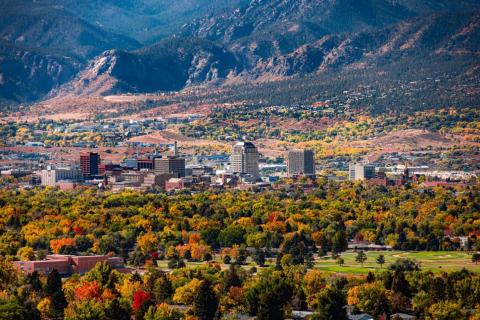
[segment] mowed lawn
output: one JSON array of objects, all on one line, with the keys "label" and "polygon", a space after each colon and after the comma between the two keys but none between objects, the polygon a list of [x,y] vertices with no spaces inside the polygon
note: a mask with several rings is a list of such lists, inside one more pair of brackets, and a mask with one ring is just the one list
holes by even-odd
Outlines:
[{"label": "mowed lawn", "polygon": [[[367,259],[363,266],[355,261],[357,253],[352,251],[344,252],[341,256],[345,262],[343,266],[338,265],[337,261],[328,256],[320,258],[316,257],[314,268],[327,272],[335,273],[356,274],[365,274],[371,271],[380,271],[386,268],[400,258],[406,258],[413,259],[420,263],[422,270],[430,270],[434,272],[451,271],[459,270],[464,267],[471,271],[480,272],[480,263],[477,265],[471,261],[471,253],[457,252],[415,252],[393,251],[386,251],[382,252],[376,251],[366,251]],[[157,266],[164,270],[168,270],[168,260],[157,261]],[[214,261],[218,262],[223,270],[228,268],[230,265],[223,264],[219,255],[215,255]],[[385,258],[385,263],[382,268],[377,264],[376,259],[382,253]],[[187,267],[192,267],[205,264],[205,262],[186,262]],[[244,269],[248,270],[253,266],[257,266],[249,260],[247,264],[242,266]],[[267,259],[266,266],[271,266],[275,264],[275,259]],[[263,269],[257,267],[258,270]]]},{"label": "mowed lawn", "polygon": [[406,258],[413,259],[419,262],[422,270],[430,270],[434,272],[451,271],[459,270],[463,268],[476,272],[480,272],[480,263],[476,265],[472,262],[470,253],[460,252],[415,252],[393,251],[378,252],[376,251],[366,251],[367,259],[363,266],[359,263],[355,261],[357,254],[356,252],[346,252],[341,255],[345,262],[343,266],[338,265],[336,260],[334,260],[330,257],[317,258],[315,261],[315,268],[329,272],[347,273],[354,274],[362,274],[370,271],[381,270],[380,265],[376,262],[377,258],[380,254],[384,255],[385,259],[383,270],[400,258]]}]

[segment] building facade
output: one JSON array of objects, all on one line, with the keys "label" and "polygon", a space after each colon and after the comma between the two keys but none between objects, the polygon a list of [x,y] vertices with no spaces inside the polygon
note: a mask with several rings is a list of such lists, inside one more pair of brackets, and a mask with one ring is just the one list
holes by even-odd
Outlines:
[{"label": "building facade", "polygon": [[306,175],[315,175],[315,169],[314,152],[311,150],[300,149],[296,150],[292,150],[288,152],[288,160],[287,158],[288,172],[289,176]]},{"label": "building facade", "polygon": [[185,159],[177,156],[166,156],[168,157],[156,158],[155,163],[154,169],[156,174],[176,174],[178,178],[185,177]]},{"label": "building facade", "polygon": [[233,148],[233,152],[230,158],[231,165],[231,169],[232,173],[251,175],[257,177],[259,174],[259,154],[257,149],[253,143],[249,142],[238,142]]},{"label": "building facade", "polygon": [[58,185],[56,184],[61,181],[69,181],[76,182],[81,181],[82,175],[79,169],[74,167],[70,168],[55,168],[49,167],[46,169],[41,171],[41,184],[44,186],[50,186],[54,187]]},{"label": "building facade", "polygon": [[371,165],[362,164],[356,163],[353,163],[349,164],[349,180],[353,181],[358,180],[367,180],[371,179],[375,177],[375,166]]},{"label": "building facade", "polygon": [[46,260],[36,261],[14,261],[13,263],[15,268],[22,273],[31,273],[35,271],[45,274],[49,273],[55,269],[62,275],[69,275],[74,273],[83,274],[91,270],[99,262],[107,261],[113,269],[119,269],[124,268],[124,262],[122,258],[118,257],[110,257],[105,255],[85,256],[63,255],[47,255]]},{"label": "building facade", "polygon": [[89,177],[94,176],[99,174],[100,156],[98,153],[89,152],[87,153],[80,154],[80,168],[82,173],[84,177]]}]

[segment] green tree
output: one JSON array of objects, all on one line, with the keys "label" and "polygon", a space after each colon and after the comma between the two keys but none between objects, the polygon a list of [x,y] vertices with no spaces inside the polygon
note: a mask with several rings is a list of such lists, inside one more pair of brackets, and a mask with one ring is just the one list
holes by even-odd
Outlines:
[{"label": "green tree", "polygon": [[348,318],[344,307],[346,304],[346,295],[342,291],[335,287],[332,287],[321,290],[318,299],[316,312],[313,319],[318,320],[347,320]]},{"label": "green tree", "polygon": [[240,226],[236,225],[231,225],[221,231],[218,237],[220,244],[224,247],[231,247],[235,244],[239,245],[243,243],[244,241],[245,230]]},{"label": "green tree", "polygon": [[162,302],[169,301],[172,297],[173,293],[174,293],[171,281],[170,280],[166,274],[162,274],[161,276],[154,281],[153,290],[153,295],[154,299],[157,304]]},{"label": "green tree", "polygon": [[227,270],[223,272],[222,287],[222,291],[224,292],[228,292],[228,290],[232,287],[241,287],[242,285],[242,281],[239,276],[238,273],[238,268],[235,264],[231,264],[228,270]]},{"label": "green tree", "polygon": [[462,314],[462,309],[460,305],[456,302],[452,301],[441,301],[437,303],[432,305],[428,310],[430,317],[435,320],[463,320],[467,318]]},{"label": "green tree", "polygon": [[291,301],[293,293],[294,286],[291,279],[289,279],[282,271],[272,271],[275,269],[268,269],[261,273],[255,283],[247,289],[245,296],[247,304],[247,308],[250,315],[255,316],[259,320],[280,320],[284,319],[284,306]]},{"label": "green tree", "polygon": [[336,259],[336,263],[341,266],[343,266],[345,262],[343,258],[339,257]]},{"label": "green tree", "polygon": [[479,264],[478,263],[480,260],[480,253],[473,253],[472,256],[472,262],[474,262],[475,264]]},{"label": "green tree", "polygon": [[345,233],[346,232],[342,230],[335,232],[335,233],[332,238],[332,251],[339,253],[347,250],[348,248],[348,244],[347,237]]},{"label": "green tree", "polygon": [[45,288],[45,292],[47,296],[51,299],[53,309],[56,317],[63,318],[64,310],[67,306],[67,302],[64,293],[62,289],[62,283],[60,275],[58,271],[55,269],[48,274],[46,287]]},{"label": "green tree", "polygon": [[66,309],[65,316],[64,320],[104,320],[105,318],[104,306],[101,303],[101,302],[95,299],[86,299],[88,300],[75,301],[69,305],[70,306]]},{"label": "green tree", "polygon": [[212,287],[210,282],[207,280],[203,280],[195,297],[193,303],[193,311],[194,315],[198,317],[202,320],[210,320],[214,319],[216,313],[218,308],[219,301]]},{"label": "green tree", "polygon": [[395,263],[391,264],[388,268],[393,271],[398,271],[407,272],[416,271],[420,270],[420,265],[414,260],[406,258],[400,258],[395,261]]},{"label": "green tree", "polygon": [[97,283],[102,285],[105,288],[114,289],[117,281],[117,278],[110,265],[107,261],[96,263],[95,267],[85,274],[86,279],[89,281],[97,281]]},{"label": "green tree", "polygon": [[385,263],[385,259],[384,255],[380,254],[377,258],[376,260],[377,264],[379,264],[381,268],[382,268]]},{"label": "green tree", "polygon": [[162,305],[158,307],[152,306],[150,306],[146,313],[144,317],[144,320],[179,320],[183,319],[183,317],[182,313],[174,309],[170,309],[167,305]]},{"label": "green tree", "polygon": [[357,262],[361,264],[362,268],[363,268],[364,263],[367,259],[367,256],[363,250],[362,250],[358,252],[356,257],[355,260]]}]

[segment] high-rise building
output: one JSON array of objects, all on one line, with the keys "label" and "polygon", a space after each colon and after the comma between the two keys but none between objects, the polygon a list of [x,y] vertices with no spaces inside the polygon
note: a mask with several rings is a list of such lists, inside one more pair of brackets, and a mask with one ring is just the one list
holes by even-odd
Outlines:
[{"label": "high-rise building", "polygon": [[366,180],[371,179],[375,177],[375,166],[371,165],[362,164],[356,163],[350,163],[349,166],[349,179],[353,181],[354,180]]},{"label": "high-rise building", "polygon": [[88,152],[89,153],[84,153],[80,154],[80,168],[82,173],[84,177],[89,177],[94,176],[99,174],[100,156],[98,153]]},{"label": "high-rise building", "polygon": [[259,154],[257,149],[253,143],[249,142],[238,142],[233,148],[233,152],[230,158],[231,166],[231,171],[234,173],[250,175],[258,177],[259,173]]},{"label": "high-rise building", "polygon": [[315,175],[315,168],[314,153],[312,150],[298,149],[296,150],[292,150],[288,152],[288,158],[287,162],[288,168],[288,172],[289,176],[304,175]]},{"label": "high-rise building", "polygon": [[178,178],[185,177],[185,159],[177,156],[168,156],[164,157],[155,159],[154,168],[155,174],[176,174]]}]

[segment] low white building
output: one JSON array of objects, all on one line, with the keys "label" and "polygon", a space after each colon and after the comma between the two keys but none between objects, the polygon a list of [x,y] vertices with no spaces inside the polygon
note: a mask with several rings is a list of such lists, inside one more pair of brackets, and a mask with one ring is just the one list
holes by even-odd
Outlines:
[{"label": "low white building", "polygon": [[40,171],[41,181],[42,186],[56,186],[59,181],[72,181],[76,182],[81,180],[82,176],[81,172],[78,167],[60,168],[53,168],[49,166],[47,169]]}]

